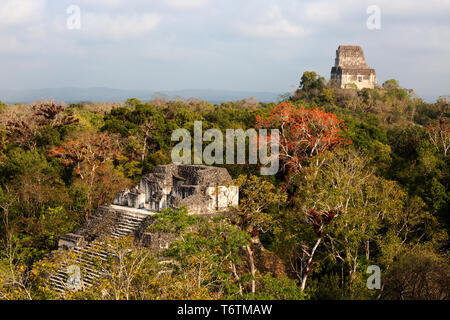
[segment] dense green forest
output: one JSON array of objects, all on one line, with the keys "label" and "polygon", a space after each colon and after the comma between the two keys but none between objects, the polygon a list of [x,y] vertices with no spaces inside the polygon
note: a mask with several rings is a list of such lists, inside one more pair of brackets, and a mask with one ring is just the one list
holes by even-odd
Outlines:
[{"label": "dense green forest", "polygon": [[[49,101],[30,104],[0,105],[0,299],[59,299],[58,295],[47,286],[46,277],[55,267],[61,253],[56,252],[59,237],[79,227],[100,205],[111,203],[115,193],[138,182],[141,176],[152,171],[156,165],[171,163],[171,133],[179,127],[193,131],[194,121],[203,121],[203,129],[282,128],[287,151],[280,156],[281,168],[275,176],[260,176],[258,165],[224,165],[240,187],[240,206],[223,216],[211,220],[189,215],[183,208],[158,214],[158,223],[151,226],[183,236],[163,252],[156,254],[126,238],[113,244],[120,256],[102,267],[110,271],[101,282],[87,291],[73,293],[65,298],[82,299],[449,299],[450,277],[449,252],[450,156],[450,107],[445,97],[431,104],[417,98],[412,90],[404,89],[394,80],[388,80],[379,89],[338,89],[313,72],[305,72],[295,93],[272,103],[259,103],[252,99],[215,105],[194,99],[171,101],[156,99],[145,103],[133,98],[123,103],[93,103],[61,105]],[[382,277],[381,288],[375,291],[366,288],[367,268],[371,265],[379,265]],[[251,253],[263,256],[265,264],[255,265],[250,261]],[[158,254],[172,259],[171,269],[161,263]]]}]

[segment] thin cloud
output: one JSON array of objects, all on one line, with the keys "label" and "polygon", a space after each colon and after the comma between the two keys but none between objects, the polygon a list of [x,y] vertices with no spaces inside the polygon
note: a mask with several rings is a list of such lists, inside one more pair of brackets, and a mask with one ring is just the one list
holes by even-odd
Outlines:
[{"label": "thin cloud", "polygon": [[0,3],[0,26],[7,27],[23,25],[37,20],[41,15],[45,4],[43,0],[2,0]]},{"label": "thin cloud", "polygon": [[325,23],[334,22],[339,19],[340,15],[340,7],[337,2],[318,1],[316,2],[308,3],[304,9],[306,21],[307,19],[309,22],[318,23]]},{"label": "thin cloud", "polygon": [[306,30],[301,26],[291,22],[283,16],[281,8],[277,5],[271,5],[264,13],[260,19],[257,15],[253,22],[237,23],[236,27],[239,32],[247,36],[267,38],[280,38],[291,37],[295,38],[307,36]]},{"label": "thin cloud", "polygon": [[307,35],[307,33],[304,28],[290,23],[290,22],[285,19],[282,19],[276,22],[265,24],[238,24],[237,27],[238,31],[248,36],[258,37],[265,38],[273,38],[296,37],[303,37]]},{"label": "thin cloud", "polygon": [[92,13],[85,13],[82,18],[82,33],[90,38],[95,38],[101,40],[119,40],[133,38],[137,38],[147,34],[155,29],[162,20],[161,16],[154,14],[131,15],[127,14],[115,15],[111,15]]},{"label": "thin cloud", "polygon": [[208,4],[208,0],[164,0],[164,3],[168,6],[177,9],[189,9],[200,8],[205,6]]}]

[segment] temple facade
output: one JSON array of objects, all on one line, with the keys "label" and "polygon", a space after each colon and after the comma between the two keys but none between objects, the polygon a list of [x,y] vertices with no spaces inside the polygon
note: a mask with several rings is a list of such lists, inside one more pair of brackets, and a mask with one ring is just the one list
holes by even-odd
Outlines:
[{"label": "temple facade", "polygon": [[377,86],[376,77],[376,72],[367,65],[362,48],[358,46],[340,45],[336,51],[335,65],[331,68],[331,80],[335,81],[336,85],[341,88],[350,88],[349,84],[354,84],[358,89],[369,88],[374,88]]},{"label": "temple facade", "polygon": [[175,208],[183,206],[187,207],[190,214],[209,214],[221,211],[231,206],[237,206],[239,198],[238,191],[238,187],[231,185],[232,181],[231,177],[225,168],[213,167],[198,165],[184,165],[170,164],[168,165],[157,166],[154,172],[145,176],[140,180],[140,184],[130,190],[126,189],[118,193],[115,198],[113,203],[114,205],[146,210],[157,212],[170,207]]}]

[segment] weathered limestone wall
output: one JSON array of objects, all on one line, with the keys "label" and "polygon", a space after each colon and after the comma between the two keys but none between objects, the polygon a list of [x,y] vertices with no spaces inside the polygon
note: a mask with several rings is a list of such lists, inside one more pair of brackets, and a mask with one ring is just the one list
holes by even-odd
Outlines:
[{"label": "weathered limestone wall", "polygon": [[373,88],[377,86],[375,70],[367,66],[363,51],[360,46],[341,46],[336,51],[335,65],[331,68],[331,80],[334,80],[339,87],[344,88],[348,88],[351,83],[355,84],[359,89],[366,88]]},{"label": "weathered limestone wall", "polygon": [[335,66],[345,68],[367,68],[365,58],[361,46],[339,46],[338,50],[336,51]]},{"label": "weathered limestone wall", "polygon": [[170,165],[157,166],[154,172],[144,177],[140,180],[140,184],[131,190],[125,190],[117,194],[114,201],[115,205],[125,206],[157,212],[170,207],[176,208],[182,206],[186,206],[190,214],[206,214],[224,210],[228,207],[238,205],[239,195],[238,188],[231,185],[232,181],[231,177],[225,168],[214,167],[198,165],[182,165],[168,164]]}]

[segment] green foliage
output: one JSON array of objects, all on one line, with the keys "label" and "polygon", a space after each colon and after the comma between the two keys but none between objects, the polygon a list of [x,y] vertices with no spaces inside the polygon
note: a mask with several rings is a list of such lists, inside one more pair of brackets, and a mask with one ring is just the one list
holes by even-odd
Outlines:
[{"label": "green foliage", "polygon": [[382,85],[383,88],[387,90],[399,89],[400,87],[400,86],[397,80],[393,79],[388,79],[390,80],[386,80]]},{"label": "green foliage", "polygon": [[9,161],[0,166],[0,183],[6,183],[15,180],[19,177],[37,178],[41,174],[47,176],[53,176],[54,179],[59,173],[61,175],[62,167],[52,161],[49,161],[46,156],[42,151],[38,150],[31,151],[16,147],[14,147],[7,150],[6,155],[8,157]]},{"label": "green foliage", "polygon": [[235,184],[240,187],[241,202],[239,208],[233,210],[233,217],[240,228],[253,236],[257,236],[259,232],[269,232],[273,227],[273,215],[271,212],[275,211],[277,207],[283,205],[287,198],[286,194],[269,182],[262,179],[256,176],[247,176],[241,175],[235,180]]},{"label": "green foliage", "polygon": [[257,293],[248,295],[246,299],[265,300],[306,300],[308,296],[300,290],[296,280],[290,279],[287,277],[282,276],[278,277],[273,277],[270,273],[258,278],[259,287]]},{"label": "green foliage", "polygon": [[421,245],[408,248],[399,253],[395,262],[389,269],[384,279],[385,283],[385,287],[383,294],[383,299],[408,300],[448,300],[449,296],[449,278],[450,266],[448,262],[448,254],[443,256],[436,253],[432,247]]},{"label": "green foliage", "polygon": [[232,225],[227,218],[218,216],[210,220],[188,215],[186,209],[169,209],[158,215],[148,232],[161,231],[177,235],[181,239],[171,243],[169,248],[162,253],[166,257],[174,258],[174,270],[172,275],[184,283],[193,280],[186,278],[186,273],[197,278],[197,286],[206,289],[204,293],[210,296],[235,295],[239,290],[239,283],[229,271],[229,267],[241,262],[240,250],[244,245],[248,244],[249,238],[248,234],[240,230],[236,225]]},{"label": "green foliage", "polygon": [[323,89],[319,98],[322,104],[333,104],[335,103],[335,99],[333,90],[331,89]]},{"label": "green foliage", "polygon": [[[239,261],[238,251],[242,246],[247,244],[249,239],[248,235],[232,224],[225,217],[218,217],[210,221],[207,221],[203,219],[197,219],[197,224],[194,230],[186,233],[182,240],[172,243],[168,253],[171,256],[175,256],[183,260],[185,257],[198,254],[205,251],[216,251],[228,256],[232,261],[237,262]],[[218,255],[218,259],[224,258],[222,256]]]},{"label": "green foliage", "polygon": [[53,248],[57,246],[58,241],[61,236],[72,231],[77,225],[77,220],[70,216],[63,207],[58,207],[54,208],[48,208],[40,215],[39,220],[39,224],[43,231],[41,235],[47,242],[49,247]]},{"label": "green foliage", "polygon": [[135,98],[130,98],[126,100],[125,105],[128,107],[135,107],[142,104],[142,103],[139,99]]},{"label": "green foliage", "polygon": [[[240,205],[225,216],[212,219],[188,214],[185,208],[166,210],[156,215],[147,231],[173,234],[177,240],[158,254],[135,245],[132,239],[124,239],[112,244],[121,255],[121,261],[112,259],[102,266],[110,273],[99,285],[85,292],[78,292],[66,298],[93,299],[349,299],[448,298],[442,285],[446,283],[450,224],[450,158],[431,140],[428,126],[448,122],[450,115],[448,100],[443,96],[431,105],[415,97],[412,90],[403,89],[395,79],[387,80],[381,87],[361,90],[336,88],[315,72],[307,71],[302,76],[299,90],[292,97],[280,96],[298,108],[319,108],[344,120],[343,138],[353,141],[351,145],[314,157],[296,175],[284,171],[269,177],[258,177],[258,165],[224,165],[240,187]],[[146,103],[133,98],[120,105],[82,103],[72,104],[57,115],[57,125],[37,122],[32,109],[21,105],[10,106],[0,103],[0,113],[6,117],[10,112],[15,116],[2,122],[0,129],[0,296],[12,299],[54,299],[58,296],[45,287],[44,275],[56,267],[55,260],[43,258],[52,252],[56,260],[57,238],[83,224],[85,213],[104,203],[110,203],[113,194],[154,169],[156,165],[170,163],[171,131],[182,127],[192,132],[194,121],[202,121],[204,130],[209,128],[246,130],[255,127],[257,116],[267,119],[275,103],[264,104],[251,99],[214,105],[193,99],[166,102],[163,98]],[[115,150],[115,155],[100,165],[91,185],[81,176],[76,161],[66,166],[49,152],[78,141],[85,142],[90,138],[97,139],[100,133],[108,135]],[[315,253],[305,291],[300,290],[300,280],[311,248],[317,240],[317,234],[307,218],[311,208],[322,212],[336,209],[343,213],[326,228],[326,235]],[[250,274],[247,248],[260,241],[283,261],[288,278],[257,271],[254,275]],[[385,284],[383,292],[367,290],[365,269],[371,264],[382,266]],[[17,132],[7,125],[8,120],[24,119]],[[418,278],[423,291],[412,288],[410,274]],[[61,120],[72,114],[78,122]],[[250,294],[253,280],[256,284],[256,294]],[[167,264],[160,264],[161,257],[170,260]],[[132,267],[139,260],[141,268]]]},{"label": "green foliage", "polygon": [[201,217],[194,215],[189,215],[186,207],[181,207],[183,208],[175,209],[169,208],[162,211],[154,216],[155,222],[149,226],[148,231],[162,231],[166,233],[173,233],[178,234],[184,231],[189,227],[191,227],[198,223],[201,219]]},{"label": "green foliage", "polygon": [[84,210],[88,204],[88,198],[87,196],[88,190],[87,186],[84,186],[79,184],[77,185],[72,185],[69,190],[69,196],[71,197],[72,201],[72,209],[76,212],[80,214],[84,212]]},{"label": "green foliage", "polygon": [[418,158],[418,150],[421,144],[426,141],[426,133],[424,129],[418,126],[413,126],[412,125],[405,127],[396,127],[392,128],[389,132],[389,142],[392,147],[395,154],[401,157],[406,160],[412,160]]},{"label": "green foliage", "polygon": [[323,77],[312,71],[305,71],[302,76],[301,79],[300,85],[300,89],[307,91],[309,91],[315,89],[319,90],[319,91],[323,89],[325,85],[325,81]]}]

